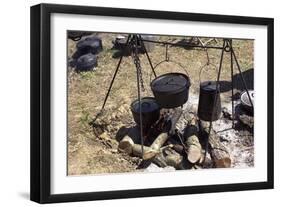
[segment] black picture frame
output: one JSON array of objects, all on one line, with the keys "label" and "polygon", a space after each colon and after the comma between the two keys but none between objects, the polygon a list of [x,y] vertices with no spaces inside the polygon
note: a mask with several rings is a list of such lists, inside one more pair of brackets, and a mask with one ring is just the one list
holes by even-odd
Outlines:
[{"label": "black picture frame", "polygon": [[[202,14],[161,11],[143,10],[112,8],[81,6],[46,4],[40,4],[31,7],[31,47],[31,111],[31,147],[30,158],[31,162],[30,187],[30,199],[35,202],[44,203],[80,201],[128,198],[154,196],[159,196],[187,194],[249,190],[264,189],[272,189],[274,186],[274,149],[273,144],[274,128],[274,109],[273,105],[274,95],[273,71],[274,43],[274,19],[268,18]],[[263,182],[212,185],[181,187],[177,187],[145,189],[114,191],[98,192],[91,192],[68,194],[51,194],[50,173],[51,168],[50,153],[51,146],[50,139],[50,130],[51,116],[50,112],[51,88],[50,82],[51,78],[50,69],[50,33],[51,29],[50,20],[51,13],[59,13],[123,17],[146,18],[166,20],[175,20],[201,22],[214,23],[212,22],[255,25],[262,25],[267,26],[267,56],[268,60],[267,71],[268,74],[267,87],[268,98],[267,96],[268,111],[267,124],[268,128],[267,135],[267,181]]]}]

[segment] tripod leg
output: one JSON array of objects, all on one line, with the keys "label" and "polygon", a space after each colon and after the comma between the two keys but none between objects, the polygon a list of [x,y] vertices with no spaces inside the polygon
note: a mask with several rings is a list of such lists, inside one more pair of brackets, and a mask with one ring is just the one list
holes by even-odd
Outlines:
[{"label": "tripod leg", "polygon": [[[218,87],[220,79],[221,72],[223,59],[224,55],[225,48],[226,44],[226,40],[224,40],[223,45],[223,49],[222,49],[220,61],[218,73],[216,83],[216,91],[214,101],[214,103],[218,102],[217,101],[218,91]],[[205,154],[204,158],[205,160],[208,151],[209,139],[212,128],[213,117],[214,115],[214,110],[215,104],[214,105],[212,111],[211,121],[210,119],[208,134],[206,139]]]},{"label": "tripod leg", "polygon": [[247,86],[243,75],[239,64],[236,56],[232,47],[231,48],[231,52],[233,56],[236,63],[237,67],[239,71],[240,76],[243,84],[244,89],[245,89],[250,102],[251,106],[254,108],[249,92]]},{"label": "tripod leg", "polygon": [[157,76],[155,71],[151,60],[149,56],[143,41],[141,37],[141,35],[139,35],[138,39],[142,47],[143,48],[149,63],[153,73],[156,79]]},{"label": "tripod leg", "polygon": [[[232,105],[232,127],[233,129],[235,124],[234,121],[234,90],[233,75],[234,75],[233,72],[233,56],[232,52],[230,52],[231,60],[231,87],[232,93],[231,97]],[[231,46],[232,48],[232,44],[231,42]]]},{"label": "tripod leg", "polygon": [[110,92],[113,85],[115,79],[120,67],[120,65],[122,61],[124,55],[124,51],[126,51],[128,47],[130,38],[131,38],[131,35],[129,35],[125,45],[125,47],[122,51],[122,53],[118,63],[114,74],[112,79],[108,90],[101,109],[102,112],[104,108],[108,98]]}]

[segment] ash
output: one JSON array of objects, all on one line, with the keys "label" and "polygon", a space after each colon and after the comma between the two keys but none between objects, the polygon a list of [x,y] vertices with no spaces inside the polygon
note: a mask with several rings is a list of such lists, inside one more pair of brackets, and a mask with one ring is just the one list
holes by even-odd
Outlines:
[{"label": "ash", "polygon": [[[243,168],[254,167],[254,135],[253,137],[254,129],[254,117],[244,112],[240,104],[240,101],[234,101],[235,117],[234,126],[231,118],[232,110],[232,105],[231,101],[229,102],[222,102],[222,114],[220,119],[213,122],[213,128],[219,137],[221,143],[225,146],[229,153],[232,161],[231,166],[233,168]],[[198,97],[192,94],[191,93],[188,102],[182,107],[183,113],[180,119],[177,124],[177,128],[182,134],[188,122],[188,118],[190,113],[197,114],[198,101]],[[208,168],[210,166],[203,166],[204,168]],[[207,154],[207,159],[211,155]]]}]

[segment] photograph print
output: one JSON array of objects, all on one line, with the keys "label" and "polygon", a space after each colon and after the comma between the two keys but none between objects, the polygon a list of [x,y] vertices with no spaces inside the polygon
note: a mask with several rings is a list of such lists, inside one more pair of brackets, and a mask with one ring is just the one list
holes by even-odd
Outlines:
[{"label": "photograph print", "polygon": [[72,31],[67,31],[67,166],[67,176],[121,173],[147,173],[168,172],[180,170],[211,170],[217,168],[251,168],[255,166],[254,120],[254,39],[244,39],[191,36],[176,36],[141,34],[110,33],[90,31]]}]

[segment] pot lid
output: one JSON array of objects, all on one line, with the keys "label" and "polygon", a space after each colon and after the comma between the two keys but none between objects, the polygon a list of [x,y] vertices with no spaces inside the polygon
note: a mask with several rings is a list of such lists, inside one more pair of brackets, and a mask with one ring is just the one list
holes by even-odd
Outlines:
[{"label": "pot lid", "polygon": [[174,93],[179,91],[190,86],[190,82],[188,77],[186,75],[179,73],[169,73],[160,76],[153,80],[151,84],[151,87],[153,91],[165,93]]},{"label": "pot lid", "polygon": [[90,53],[83,55],[78,58],[77,62],[77,66],[78,68],[81,67],[90,66],[94,66],[96,64],[97,60],[97,56],[92,54],[93,53]]},{"label": "pot lid", "polygon": [[101,39],[97,37],[87,37],[84,39],[79,41],[76,46],[78,50],[81,49],[85,48],[86,47],[90,47],[97,48],[101,47]]},{"label": "pot lid", "polygon": [[139,113],[140,107],[141,105],[141,109],[142,113],[147,113],[155,111],[160,109],[160,108],[156,101],[153,97],[145,97],[141,99],[141,103],[140,105],[138,100],[135,100],[131,105],[132,110],[137,113]]},{"label": "pot lid", "polygon": [[[203,82],[200,84],[200,88],[205,91],[208,92],[216,92],[216,81],[206,81],[204,82]],[[218,84],[218,90],[220,90],[220,84]]]},{"label": "pot lid", "polygon": [[80,40],[82,36],[89,35],[93,34],[91,33],[93,32],[78,31],[68,31],[68,38],[70,38],[74,40]]}]

